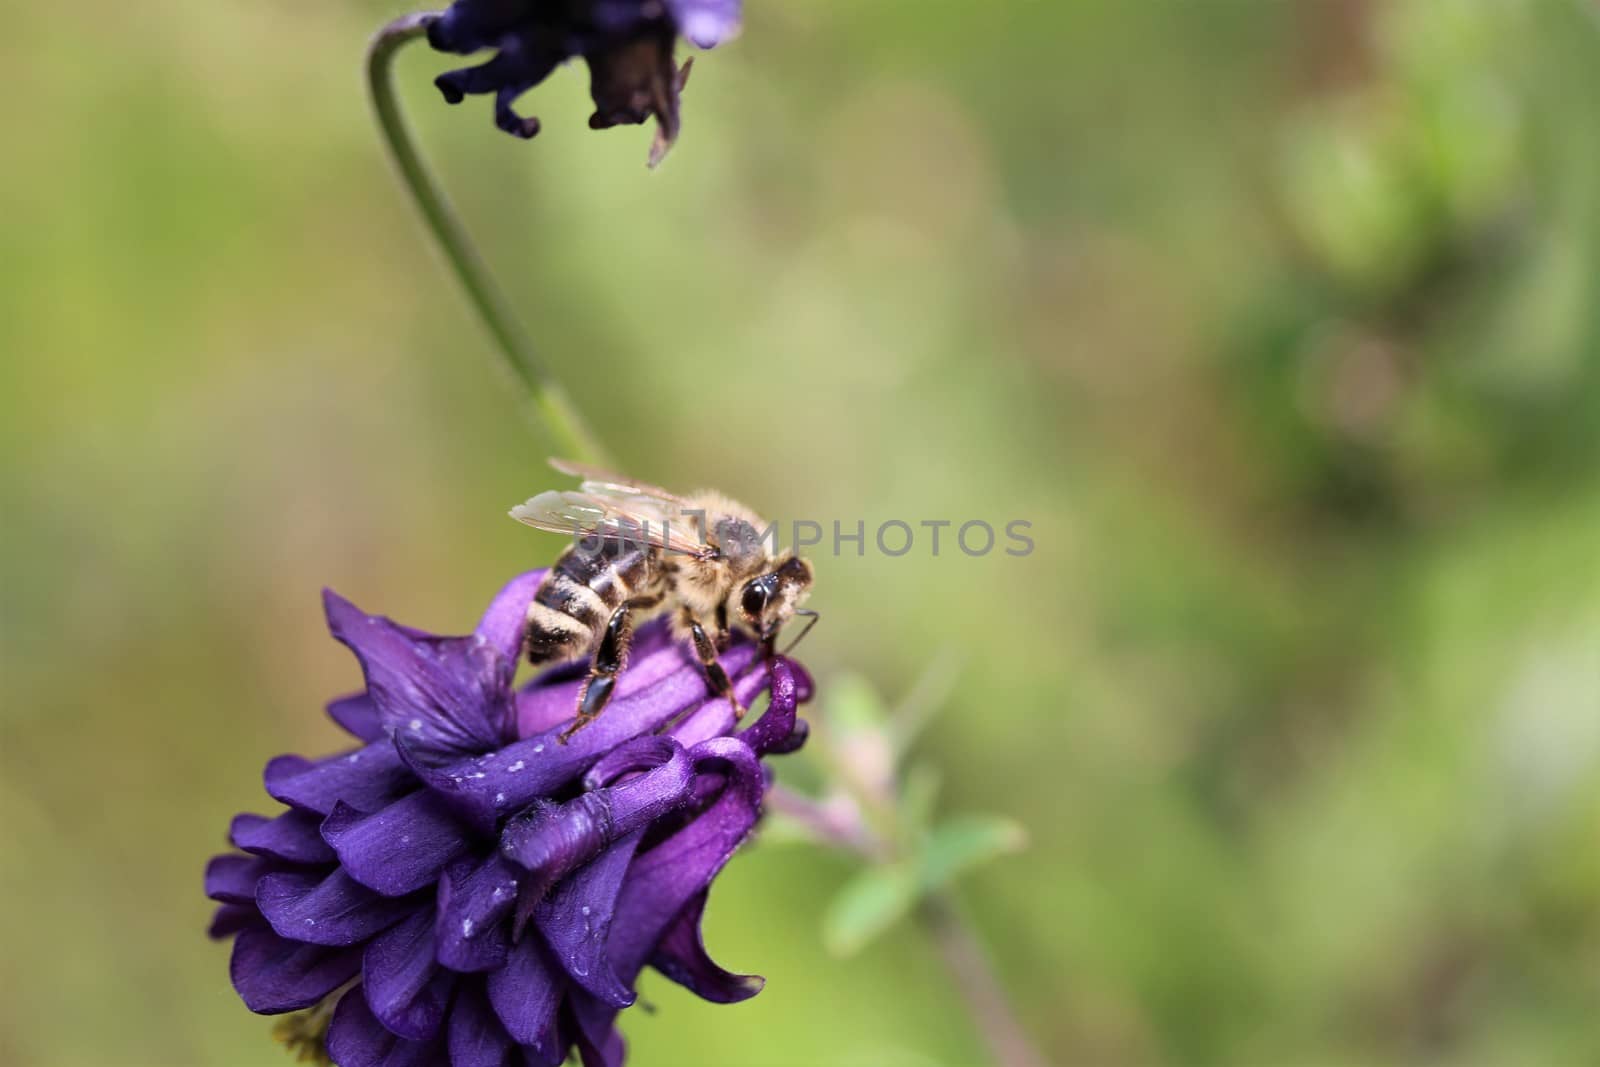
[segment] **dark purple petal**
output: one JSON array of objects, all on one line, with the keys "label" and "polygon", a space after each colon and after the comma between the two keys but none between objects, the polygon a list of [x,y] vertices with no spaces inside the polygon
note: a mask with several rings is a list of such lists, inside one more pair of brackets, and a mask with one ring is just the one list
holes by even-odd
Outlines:
[{"label": "dark purple petal", "polygon": [[266,875],[286,868],[282,863],[269,859],[233,854],[223,854],[212,858],[208,863],[205,874],[205,896],[220,902],[254,907],[257,882]]},{"label": "dark purple petal", "polygon": [[353,948],[330,948],[286,940],[265,927],[242,930],[235,940],[230,966],[233,985],[249,1009],[260,1014],[274,1014],[298,1010],[312,1006],[356,975],[361,967],[361,952]]},{"label": "dark purple petal", "polygon": [[[734,711],[727,699],[711,698],[703,701],[697,709],[683,718],[670,731],[671,736],[687,747],[730,733],[736,726]],[[734,680],[734,691],[741,704],[748,708],[769,682],[769,672],[763,664],[758,663]]]},{"label": "dark purple petal", "polygon": [[269,795],[285,804],[321,815],[328,815],[340,802],[362,811],[377,810],[416,786],[414,780],[390,742],[385,739],[356,750],[314,762],[294,755],[280,756],[268,762],[264,774],[264,784]]},{"label": "dark purple petal", "polygon": [[711,960],[705,949],[701,924],[708,892],[701,890],[673,922],[652,955],[650,962],[658,971],[702,998],[715,1003],[735,1003],[757,995],[765,985],[761,976],[733,974]]},{"label": "dark purple petal", "polygon": [[367,816],[341,803],[324,821],[321,833],[337,854],[340,862],[358,882],[386,896],[404,896],[435,882],[447,864],[469,848],[471,842],[441,801],[430,793],[419,791]]},{"label": "dark purple petal", "polygon": [[285,872],[267,875],[258,883],[256,900],[262,915],[282,937],[325,946],[346,946],[364,942],[393,924],[418,907],[418,901],[382,896],[358,884],[341,868],[330,873],[308,872]]},{"label": "dark purple petal", "polygon": [[617,977],[606,956],[606,947],[621,885],[643,835],[642,829],[621,839],[557,885],[534,911],[535,924],[571,981],[614,1008],[628,1007],[635,999],[634,991]]},{"label": "dark purple petal", "polygon": [[579,991],[569,994],[567,1008],[572,1021],[571,1035],[584,1067],[622,1067],[625,1060],[626,1046],[621,1034],[613,1026],[616,1010],[584,992]]},{"label": "dark purple petal", "polygon": [[255,907],[238,904],[222,904],[215,911],[211,922],[208,927],[208,935],[214,939],[220,939],[233,935],[241,930],[261,925],[261,916]]},{"label": "dark purple petal", "polygon": [[[516,693],[517,738],[527,738],[558,731],[573,718],[586,671],[581,663],[570,667],[558,667],[536,678]],[[573,677],[561,677],[569,674]]]},{"label": "dark purple petal", "polygon": [[519,1044],[529,1047],[531,1061],[557,1067],[564,1057],[564,1048],[558,1034],[557,1012],[565,986],[565,979],[547,960],[538,938],[527,937],[514,946],[505,966],[489,974],[487,982],[488,997],[496,1015],[514,1040]]},{"label": "dark purple petal", "polygon": [[[620,1067],[625,1046],[612,1021],[646,962],[707,999],[729,1003],[755,994],[761,979],[729,973],[708,958],[700,931],[708,884],[755,824],[765,781],[758,756],[796,748],[806,733],[795,707],[810,695],[811,680],[797,664],[759,660],[753,642],[740,640],[721,657],[743,706],[772,689],[767,709],[736,736],[731,704],[708,694],[699,662],[663,619],[642,626],[611,707],[566,746],[556,740],[573,716],[586,664],[551,669],[513,698],[511,684],[530,602],[545,572],[531,572],[505,585],[469,637],[441,638],[363,614],[329,593],[329,626],[361,659],[369,691],[332,702],[328,714],[367,747],[321,761],[281,756],[266,769],[267,789],[292,809],[275,817],[240,815],[229,836],[246,854],[217,857],[207,870],[206,891],[221,903],[211,923],[212,936],[235,936],[232,977],[248,1007],[265,1013],[302,1009],[360,982],[338,1005],[328,1041],[339,1067],[554,1067],[573,1049],[588,1067]],[[618,69],[622,81],[673,72],[664,8],[647,11],[633,0],[585,0],[584,11],[627,23],[631,37],[589,42],[556,42]],[[683,0],[675,10],[714,15],[731,27],[738,7],[720,0]],[[472,18],[528,17],[521,0],[496,14],[484,7]]]},{"label": "dark purple petal", "polygon": [[797,718],[791,732],[787,738],[768,749],[765,755],[783,755],[791,753],[800,749],[808,738],[810,729],[809,724],[806,720]]},{"label": "dark purple petal", "polygon": [[359,740],[368,743],[378,740],[385,735],[383,723],[375,705],[367,693],[363,692],[332,701],[326,708],[327,714],[338,725]]},{"label": "dark purple petal", "polygon": [[699,48],[708,49],[730,38],[738,31],[740,23],[740,0],[667,0],[667,6],[681,35]]},{"label": "dark purple petal", "polygon": [[688,755],[674,743],[662,738],[664,764],[614,786],[591,790],[564,804],[540,800],[505,826],[500,843],[501,852],[529,873],[521,880],[516,935],[536,904],[551,886],[621,837],[643,828],[681,805],[689,798],[693,769]]},{"label": "dark purple petal", "polygon": [[293,864],[324,864],[334,862],[334,853],[322,838],[319,831],[321,816],[292,809],[274,818],[252,814],[242,814],[235,817],[230,828],[230,840],[238,848],[257,855]]},{"label": "dark purple petal", "polygon": [[495,1015],[479,982],[462,983],[451,1009],[448,1031],[448,1050],[450,1067],[519,1067],[522,1061],[511,1038]]},{"label": "dark purple petal", "polygon": [[682,746],[671,738],[652,734],[638,737],[625,742],[596,761],[582,777],[583,789],[592,790],[610,786],[623,776],[632,772],[653,770],[666,764],[682,751]]},{"label": "dark purple petal", "polygon": [[384,1027],[401,1037],[416,1041],[430,1040],[439,1034],[456,975],[437,965],[434,950],[434,916],[432,907],[417,908],[412,916],[378,936],[367,948],[363,963],[364,990],[369,1007]]},{"label": "dark purple petal", "polygon": [[781,658],[773,659],[770,669],[769,707],[757,721],[738,735],[739,739],[745,742],[759,755],[786,743],[795,729],[798,698],[798,686],[796,677],[788,661]]},{"label": "dark purple petal", "polygon": [[465,862],[453,865],[442,878],[437,902],[436,949],[441,965],[460,972],[488,971],[504,964],[510,944],[510,929],[507,919],[516,903],[519,871],[505,857],[496,852],[480,864]]},{"label": "dark purple petal", "polygon": [[802,664],[795,660],[782,656],[783,662],[787,663],[794,677],[796,685],[796,698],[799,704],[806,704],[813,698],[815,691],[815,684],[812,677]]},{"label": "dark purple petal", "polygon": [[398,1037],[386,1029],[373,1014],[360,988],[347,992],[339,1002],[329,1029],[328,1048],[330,1056],[339,1067],[443,1067],[446,1055],[443,1038],[425,1042],[414,1042]]},{"label": "dark purple petal", "polygon": [[522,654],[528,609],[548,569],[542,569],[522,574],[508,582],[497,594],[481,618],[474,633],[514,666]]},{"label": "dark purple petal", "polygon": [[725,774],[725,783],[714,801],[700,815],[635,859],[621,892],[607,953],[621,980],[631,984],[672,923],[698,893],[706,889],[755,824],[759,815],[763,784],[759,761],[746,744],[734,738],[715,738],[696,746],[690,753],[700,771]]},{"label": "dark purple petal", "polygon": [[387,730],[428,750],[449,753],[483,752],[500,744],[510,735],[514,717],[510,688],[517,660],[506,655],[482,633],[460,638],[418,637],[382,617],[366,615],[332,591],[325,591],[324,600],[331,633],[355,653],[365,673],[368,691]]},{"label": "dark purple petal", "polygon": [[[694,707],[690,719],[732,723],[732,712],[725,700],[706,700],[704,679],[698,665],[686,658],[681,648],[672,647],[633,663],[619,676],[618,694],[599,717],[563,745],[556,739],[564,725],[521,740],[490,754],[437,766],[399,739],[401,751],[415,774],[481,832],[575,780],[600,757],[633,737],[652,732]],[[747,702],[766,684],[767,671],[759,665],[739,676],[735,686]],[[756,651],[748,643],[723,653],[723,664],[733,673],[748,668]],[[702,715],[712,704],[721,704],[720,717]],[[573,717],[574,704],[566,704],[565,721]],[[572,686],[570,699],[576,700],[577,685]]]}]

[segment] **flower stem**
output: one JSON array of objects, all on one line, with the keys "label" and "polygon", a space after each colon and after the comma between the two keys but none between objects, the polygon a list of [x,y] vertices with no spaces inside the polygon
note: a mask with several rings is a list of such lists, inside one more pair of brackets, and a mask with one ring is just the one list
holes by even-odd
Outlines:
[{"label": "flower stem", "polygon": [[926,896],[918,910],[918,921],[930,935],[968,1008],[969,1015],[984,1038],[998,1067],[1045,1067],[1045,1061],[1015,1017],[1006,994],[991,966],[988,955],[949,890],[937,890]]},{"label": "flower stem", "polygon": [[435,11],[402,15],[381,28],[372,40],[367,53],[366,73],[375,117],[397,171],[435,241],[514,377],[529,392],[534,413],[557,447],[569,457],[589,462],[604,462],[604,452],[556,378],[532,346],[439,185],[423,161],[401,111],[392,75],[393,58],[405,45],[424,35],[430,23],[440,16]]},{"label": "flower stem", "polygon": [[[926,893],[914,913],[917,922],[935,944],[975,1027],[985,1040],[997,1067],[1044,1067],[1047,1063],[1017,1020],[1004,989],[993,971],[988,954],[949,888],[938,888]],[[895,862],[894,849],[849,814],[831,811],[813,798],[776,783],[768,789],[767,806],[808,830],[818,843],[856,854],[872,865]]]}]

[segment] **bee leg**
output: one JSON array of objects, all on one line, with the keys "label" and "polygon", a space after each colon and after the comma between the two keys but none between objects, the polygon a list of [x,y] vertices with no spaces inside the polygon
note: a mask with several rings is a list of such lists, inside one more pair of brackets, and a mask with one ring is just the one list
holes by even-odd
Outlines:
[{"label": "bee leg", "polygon": [[731,635],[729,627],[726,600],[717,604],[716,615],[716,635],[715,644],[718,651],[724,651],[728,648],[731,641]]},{"label": "bee leg", "polygon": [[696,651],[711,690],[729,701],[734,710],[736,721],[741,720],[747,710],[739,703],[728,676],[718,660],[716,646],[697,619],[685,611],[683,618],[690,631]]},{"label": "bee leg", "polygon": [[631,609],[639,602],[629,601],[618,606],[610,617],[599,645],[594,654],[589,675],[581,692],[575,721],[557,738],[561,744],[566,744],[570,737],[600,714],[612,695],[618,673],[624,665],[632,635]]}]

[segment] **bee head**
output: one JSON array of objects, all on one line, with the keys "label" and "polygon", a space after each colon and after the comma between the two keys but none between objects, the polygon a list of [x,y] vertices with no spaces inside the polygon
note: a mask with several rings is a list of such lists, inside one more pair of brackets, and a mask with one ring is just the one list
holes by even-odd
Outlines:
[{"label": "bee head", "polygon": [[772,569],[745,582],[739,594],[739,612],[745,622],[764,641],[771,641],[785,622],[793,616],[801,603],[809,593],[813,578],[811,564],[797,557],[791,556]]}]

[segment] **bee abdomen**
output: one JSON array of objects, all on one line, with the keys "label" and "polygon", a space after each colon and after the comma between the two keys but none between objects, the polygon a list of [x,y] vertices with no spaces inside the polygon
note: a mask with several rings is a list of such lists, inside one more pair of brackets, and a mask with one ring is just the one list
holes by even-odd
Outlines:
[{"label": "bee abdomen", "polygon": [[632,596],[636,583],[648,570],[648,561],[640,551],[581,553],[569,548],[546,575],[529,607],[527,644],[530,661],[536,664],[572,659],[588,652],[603,631],[614,610]]}]

